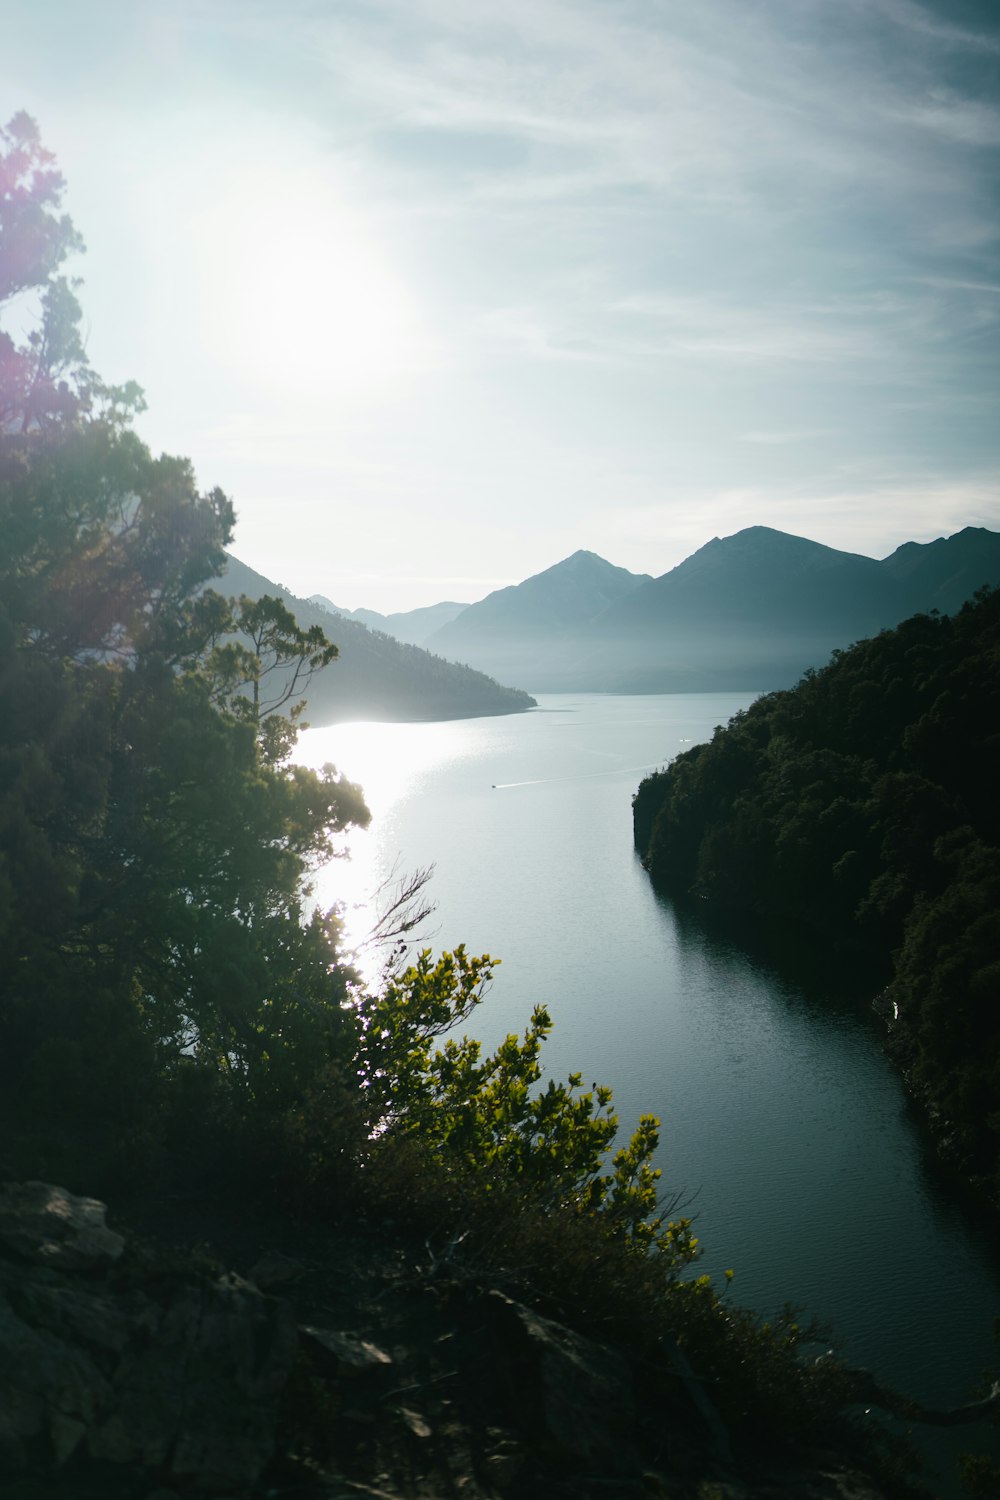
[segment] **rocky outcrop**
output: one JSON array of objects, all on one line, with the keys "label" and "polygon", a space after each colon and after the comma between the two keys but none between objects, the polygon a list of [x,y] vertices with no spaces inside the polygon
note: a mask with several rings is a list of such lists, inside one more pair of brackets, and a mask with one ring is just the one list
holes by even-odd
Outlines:
[{"label": "rocky outcrop", "polygon": [[90,1270],[106,1268],[118,1260],[124,1247],[124,1239],[106,1227],[104,1205],[92,1199],[75,1196],[52,1184],[30,1181],[25,1183],[5,1184],[0,1190],[0,1247],[7,1252],[41,1265],[64,1270]]},{"label": "rocky outcrop", "polygon": [[317,1237],[312,1252],[283,1236],[283,1248],[255,1236],[249,1218],[239,1224],[251,1280],[217,1270],[201,1256],[138,1246],[107,1227],[103,1205],[44,1183],[0,1187],[0,1494],[10,1479],[77,1500],[133,1500],[269,1496],[332,1500],[365,1494],[387,1500],[601,1500],[658,1495],[688,1500],[886,1500],[876,1486],[835,1455],[735,1458],[720,1418],[678,1349],[667,1353],[657,1371],[635,1365],[629,1355],[469,1277],[422,1265],[411,1248],[388,1244],[379,1226],[346,1225]]},{"label": "rocky outcrop", "polygon": [[75,1458],[147,1471],[172,1482],[205,1484],[229,1494],[250,1486],[272,1453],[276,1411],[298,1346],[291,1306],[232,1276],[214,1277],[129,1258],[122,1237],[105,1227],[103,1205],[42,1183],[0,1188],[0,1469],[59,1469]]},{"label": "rocky outcrop", "polygon": [[532,1311],[495,1290],[489,1296],[493,1341],[493,1355],[498,1371],[502,1372],[520,1428],[532,1433],[545,1447],[568,1463],[595,1467],[611,1474],[638,1472],[639,1462],[635,1445],[636,1417],[631,1368],[624,1356]]}]

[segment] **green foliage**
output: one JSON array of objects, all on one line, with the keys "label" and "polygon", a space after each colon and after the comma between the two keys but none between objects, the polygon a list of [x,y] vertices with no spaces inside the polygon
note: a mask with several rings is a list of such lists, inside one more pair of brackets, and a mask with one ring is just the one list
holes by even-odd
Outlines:
[{"label": "green foliage", "polygon": [[[330,664],[338,655],[338,648],[328,641],[318,625],[303,629],[280,599],[267,595],[255,600],[243,595],[231,602],[214,593],[199,600],[199,609],[206,624],[210,619],[212,645],[196,668],[211,681],[214,701],[239,717],[245,717],[257,726],[267,758],[274,763],[286,759],[295,743],[294,727],[305,708],[302,695],[313,673]],[[279,712],[290,705],[286,719]]]},{"label": "green foliage", "polygon": [[962,1455],[960,1462],[960,1471],[963,1490],[974,1500],[993,1500],[1000,1491],[1000,1467],[986,1455],[980,1454]]},{"label": "green foliage", "polygon": [[643,1250],[653,1245],[671,1256],[678,1268],[693,1258],[697,1248],[687,1220],[665,1225],[657,1211],[659,1171],[651,1163],[658,1144],[658,1120],[645,1115],[629,1142],[608,1159],[618,1126],[610,1088],[598,1085],[584,1091],[580,1074],[541,1087],[541,1048],[553,1025],[547,1010],[537,1005],[522,1039],[510,1034],[492,1055],[484,1057],[480,1043],[467,1037],[434,1045],[440,1036],[467,1018],[479,1003],[495,965],[489,957],[469,958],[461,947],[435,960],[428,950],[376,997],[362,1004],[361,1074],[373,1131],[418,1136],[425,1146],[440,1153],[462,1173],[477,1174],[494,1187],[513,1184],[545,1206],[600,1213],[603,1226]]}]

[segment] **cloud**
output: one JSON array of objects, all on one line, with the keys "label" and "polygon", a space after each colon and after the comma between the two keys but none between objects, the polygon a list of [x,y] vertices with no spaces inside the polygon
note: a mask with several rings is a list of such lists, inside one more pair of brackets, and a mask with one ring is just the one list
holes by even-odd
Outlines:
[{"label": "cloud", "polygon": [[[287,0],[280,13],[258,0],[177,0],[161,43],[138,22],[117,30],[99,6],[52,39],[23,0],[24,24],[8,28],[0,81],[66,136],[70,209],[92,246],[85,291],[97,367],[149,383],[152,408],[142,428],[230,486],[261,550],[296,504],[309,538],[350,539],[359,560],[395,548],[416,575],[465,573],[469,562],[426,562],[423,547],[488,556],[495,570],[519,569],[525,548],[545,545],[519,575],[585,545],[641,569],[757,520],[849,547],[876,533],[891,546],[923,526],[953,527],[992,512],[982,476],[995,458],[1000,309],[996,203],[1000,112],[990,84],[1000,43],[985,6],[978,30],[945,5],[902,0],[703,0],[699,1],[509,0],[500,8],[455,0]],[[250,389],[251,354],[275,377],[271,390]],[[214,266],[211,297],[198,301],[198,277]]]},{"label": "cloud", "polygon": [[885,337],[869,322],[852,317],[849,309],[839,309],[839,316],[827,316],[821,307],[781,305],[768,309],[742,305],[727,299],[651,295],[623,298],[613,309],[629,320],[639,348],[730,363],[753,363],[856,364],[888,355]]},{"label": "cloud", "polygon": [[886,111],[887,116],[940,136],[950,142],[977,147],[991,147],[1000,144],[1000,109],[979,100],[956,97],[940,91],[937,97],[924,102],[913,102],[889,107]]},{"label": "cloud", "polygon": [[645,569],[662,573],[716,536],[728,536],[752,524],[767,525],[843,550],[882,558],[906,541],[926,542],[972,525],[1000,530],[1000,475],[999,471],[958,479],[940,475],[887,476],[883,483],[863,483],[854,488],[837,488],[819,483],[796,486],[782,495],[758,485],[732,486],[680,496],[662,502],[619,509],[607,522],[607,545],[619,555],[635,559],[626,566],[637,566],[639,558],[646,557]]},{"label": "cloud", "polygon": [[913,0],[864,0],[864,4],[875,9],[898,26],[913,33],[931,38],[957,48],[970,49],[978,53],[1000,54],[1000,41],[996,36],[980,31],[975,31],[942,21]]},{"label": "cloud", "polygon": [[805,442],[817,438],[831,435],[835,430],[830,428],[806,428],[798,430],[770,431],[748,431],[737,435],[737,441],[766,446],[783,446]]},{"label": "cloud", "polygon": [[540,310],[526,307],[502,306],[490,308],[472,316],[456,336],[466,350],[466,357],[476,362],[498,358],[508,358],[551,361],[602,361],[610,357],[600,345],[569,333],[560,335]]}]

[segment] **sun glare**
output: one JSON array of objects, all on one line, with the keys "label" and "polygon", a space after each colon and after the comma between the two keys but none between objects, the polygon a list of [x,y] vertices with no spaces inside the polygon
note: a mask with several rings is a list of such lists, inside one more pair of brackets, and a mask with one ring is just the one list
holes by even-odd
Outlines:
[{"label": "sun glare", "polygon": [[[365,721],[305,730],[293,755],[297,763],[317,769],[332,762],[350,779],[361,784],[374,821],[368,830],[354,830],[347,840],[351,858],[333,861],[315,874],[310,902],[325,910],[336,902],[344,905],[348,943],[362,942],[377,917],[377,892],[391,890],[399,879],[415,873],[399,863],[393,840],[394,809],[429,771],[460,754],[463,738],[462,727],[449,722],[397,723],[388,728],[385,723]],[[375,954],[369,977],[374,978],[381,958]]]},{"label": "sun glare", "polygon": [[362,217],[341,195],[319,167],[286,172],[266,167],[236,174],[199,224],[202,316],[206,342],[220,361],[253,385],[300,396],[322,396],[332,388],[357,389],[389,382],[415,369],[427,353],[416,302]]}]

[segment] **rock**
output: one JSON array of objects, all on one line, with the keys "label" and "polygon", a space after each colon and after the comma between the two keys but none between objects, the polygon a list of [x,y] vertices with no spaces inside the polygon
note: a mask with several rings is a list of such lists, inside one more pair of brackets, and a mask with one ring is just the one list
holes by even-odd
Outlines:
[{"label": "rock", "polygon": [[410,1408],[399,1406],[398,1411],[404,1423],[410,1432],[419,1439],[429,1439],[432,1435],[431,1427],[421,1414]]},{"label": "rock", "polygon": [[[280,1466],[268,1473],[280,1403],[300,1340],[291,1306],[235,1276],[207,1275],[198,1263],[149,1251],[95,1259],[91,1230],[106,1234],[103,1205],[39,1183],[0,1191],[0,1493],[125,1493],[148,1500],[234,1500],[274,1483],[296,1485],[301,1454],[322,1463],[324,1500],[452,1495],[472,1500],[624,1500],[631,1496],[705,1493],[726,1500],[886,1500],[838,1455],[803,1451],[746,1455],[725,1463],[679,1392],[664,1406],[662,1389],[632,1380],[630,1361],[622,1354],[476,1283],[436,1284],[431,1297],[385,1254],[379,1295],[350,1300],[370,1337],[312,1326],[300,1332],[310,1356],[304,1410],[288,1402]],[[332,1289],[342,1294],[346,1253],[324,1268]],[[310,1265],[322,1292],[323,1262]]]},{"label": "rock", "polygon": [[518,1478],[524,1466],[524,1454],[517,1442],[512,1436],[495,1429],[489,1429],[487,1435],[495,1443],[486,1454],[485,1461],[486,1471],[491,1485],[502,1491],[510,1487]]},{"label": "rock", "polygon": [[21,1468],[27,1460],[28,1443],[47,1435],[53,1440],[53,1459],[56,1464],[65,1457],[68,1431],[66,1422],[81,1424],[84,1430],[98,1419],[109,1398],[109,1380],[89,1353],[63,1341],[48,1330],[31,1326],[18,1315],[7,1296],[0,1290],[0,1411],[4,1416],[0,1436],[0,1454],[7,1468]]},{"label": "rock", "polygon": [[91,1272],[119,1261],[124,1241],[104,1226],[104,1205],[46,1184],[28,1183],[0,1189],[0,1246],[21,1258],[20,1265],[0,1258],[0,1469],[59,1468],[71,1455],[83,1453],[100,1462],[158,1471],[164,1479],[229,1493],[251,1487],[271,1454],[278,1403],[299,1343],[291,1306],[230,1275],[216,1280],[171,1265],[128,1267],[96,1285]]},{"label": "rock", "polygon": [[121,1355],[130,1337],[129,1316],[121,1305],[103,1292],[94,1291],[74,1280],[63,1280],[56,1276],[45,1278],[28,1276],[18,1269],[13,1275],[0,1269],[0,1285],[18,1316],[31,1327],[51,1333],[65,1343],[82,1346],[96,1354]]},{"label": "rock", "polygon": [[87,1450],[94,1459],[143,1467],[169,1466],[170,1477],[223,1487],[251,1484],[271,1454],[277,1402],[293,1362],[297,1341],[291,1309],[236,1278],[226,1277],[216,1282],[179,1286],[162,1312],[153,1341],[130,1348],[114,1378],[110,1413],[105,1421],[88,1433]]},{"label": "rock", "polygon": [[633,1443],[635,1416],[630,1365],[622,1355],[538,1314],[495,1291],[488,1297],[493,1309],[498,1348],[508,1365],[508,1382],[515,1406],[519,1407],[526,1426],[541,1426],[543,1436],[571,1461],[597,1466],[619,1473],[632,1469],[635,1458]]},{"label": "rock", "polygon": [[888,1500],[885,1491],[839,1456],[821,1452],[805,1452],[796,1459],[788,1455],[769,1472],[766,1468],[744,1484],[720,1486],[724,1500],[758,1500]]},{"label": "rock", "polygon": [[306,1345],[319,1353],[325,1362],[333,1365],[338,1376],[354,1376],[368,1374],[392,1364],[392,1357],[372,1343],[352,1334],[321,1329],[309,1326],[302,1326],[299,1331]]},{"label": "rock", "polygon": [[301,1261],[277,1251],[269,1251],[259,1258],[247,1274],[249,1280],[262,1290],[268,1291],[278,1286],[287,1285],[297,1280],[303,1275],[306,1268]]},{"label": "rock", "polygon": [[53,1412],[49,1419],[49,1432],[54,1462],[57,1467],[61,1466],[77,1448],[86,1432],[86,1423],[58,1412]]},{"label": "rock", "polygon": [[55,1268],[74,1270],[100,1269],[117,1261],[124,1247],[124,1238],[105,1227],[105,1205],[94,1199],[76,1196],[59,1187],[36,1181],[0,1185],[0,1246],[25,1259]]}]

